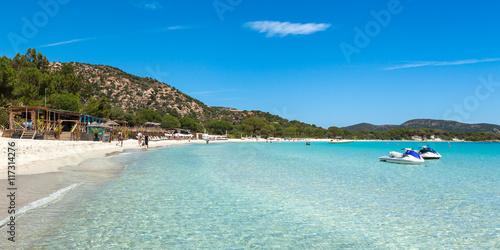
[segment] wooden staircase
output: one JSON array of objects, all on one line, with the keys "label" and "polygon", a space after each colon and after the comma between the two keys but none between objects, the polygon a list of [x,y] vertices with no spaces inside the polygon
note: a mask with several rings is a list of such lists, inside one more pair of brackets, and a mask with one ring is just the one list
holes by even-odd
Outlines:
[{"label": "wooden staircase", "polygon": [[60,137],[59,135],[59,140],[70,141],[71,139],[71,134],[73,133],[69,132],[61,132]]},{"label": "wooden staircase", "polygon": [[22,135],[21,135],[20,139],[34,139],[35,135],[36,135],[36,131],[23,131]]}]

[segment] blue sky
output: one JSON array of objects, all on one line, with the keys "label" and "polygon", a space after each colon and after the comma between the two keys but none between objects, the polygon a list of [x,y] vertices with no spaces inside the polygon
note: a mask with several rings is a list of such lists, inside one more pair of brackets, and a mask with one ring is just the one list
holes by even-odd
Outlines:
[{"label": "blue sky", "polygon": [[211,106],[223,106],[249,110],[260,110],[325,127],[350,125],[362,122],[377,124],[398,124],[413,118],[447,119],[470,123],[482,122],[500,124],[500,31],[500,2],[387,0],[383,1],[332,0],[292,1],[228,0],[193,1],[152,0],[108,1],[42,0],[27,6],[26,2],[8,1],[0,11],[2,22],[0,45],[0,55],[12,57],[18,52],[24,53],[28,47],[34,47],[53,61],[68,62],[72,61],[110,65],[135,75],[152,77],[171,85]]}]

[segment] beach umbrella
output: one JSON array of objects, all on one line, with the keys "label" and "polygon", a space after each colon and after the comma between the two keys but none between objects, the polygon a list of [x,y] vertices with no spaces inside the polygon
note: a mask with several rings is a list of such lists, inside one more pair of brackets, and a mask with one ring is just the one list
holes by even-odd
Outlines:
[{"label": "beach umbrella", "polygon": [[89,124],[88,127],[88,128],[91,127],[100,128],[104,128],[104,130],[107,129],[111,128],[110,126],[103,123],[101,123],[93,122]]},{"label": "beach umbrella", "polygon": [[89,127],[94,127],[108,129],[112,128],[112,127],[106,124],[102,123],[99,124],[99,123],[94,122],[90,124]]},{"label": "beach umbrella", "polygon": [[116,122],[111,120],[106,123],[104,124],[111,126],[119,126],[121,125]]}]

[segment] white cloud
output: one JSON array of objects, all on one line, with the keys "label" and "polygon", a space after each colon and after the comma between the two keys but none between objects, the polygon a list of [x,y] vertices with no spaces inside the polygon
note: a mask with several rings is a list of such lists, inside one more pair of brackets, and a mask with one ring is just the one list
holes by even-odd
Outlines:
[{"label": "white cloud", "polygon": [[175,30],[190,29],[194,27],[184,26],[169,26],[171,27],[166,27],[150,29],[146,30],[128,32],[124,33],[119,33],[106,36],[96,37],[77,39],[66,41],[59,42],[40,46],[37,47],[49,47],[78,42],[94,39],[98,39],[109,38],[126,35],[130,35],[140,33],[145,33],[150,32],[148,33],[159,32],[173,31]]},{"label": "white cloud", "polygon": [[285,22],[271,21],[257,21],[253,22],[248,22],[243,25],[261,33],[266,33],[266,36],[269,37],[277,36],[282,37],[289,35],[306,35],[325,30],[331,26],[330,24],[322,23],[305,23],[307,24]]},{"label": "white cloud", "polygon": [[77,39],[66,41],[54,43],[40,46],[38,47],[49,47],[61,45],[66,44],[78,42],[92,39],[96,39],[94,38],[84,38],[82,39]]},{"label": "white cloud", "polygon": [[138,8],[148,9],[151,10],[162,9],[163,7],[159,2],[152,0],[132,0],[131,2],[133,6],[134,6]]},{"label": "white cloud", "polygon": [[187,29],[190,27],[182,26],[170,26],[172,27],[167,27],[166,30],[176,30],[183,29]]},{"label": "white cloud", "polygon": [[176,30],[191,29],[195,28],[197,27],[189,26],[172,26],[168,27],[165,27],[161,29],[162,32],[172,30]]},{"label": "white cloud", "polygon": [[391,70],[407,68],[411,68],[429,66],[447,66],[454,65],[473,64],[478,63],[489,62],[500,61],[500,58],[493,58],[489,59],[480,59],[482,60],[474,59],[461,60],[453,61],[433,61],[413,62],[401,65],[394,66],[386,68],[385,70]]},{"label": "white cloud", "polygon": [[188,94],[193,95],[200,95],[207,96],[209,95],[222,93],[227,92],[244,92],[246,91],[235,89],[225,89],[221,90],[214,90],[206,91],[192,92]]},{"label": "white cloud", "polygon": [[167,27],[153,28],[140,31],[141,32],[160,32],[173,31],[177,30],[192,29],[196,28],[197,27],[189,26],[171,26]]}]

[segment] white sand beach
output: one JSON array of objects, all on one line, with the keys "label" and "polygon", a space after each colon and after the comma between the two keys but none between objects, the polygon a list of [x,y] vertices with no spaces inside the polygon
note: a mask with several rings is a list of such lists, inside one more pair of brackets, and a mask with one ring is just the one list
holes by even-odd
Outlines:
[{"label": "white sand beach", "polygon": [[[122,147],[116,145],[117,141],[109,143],[86,141],[69,141],[47,140],[24,140],[4,138],[0,138],[1,147],[0,151],[3,156],[4,163],[0,166],[0,179],[7,179],[6,168],[8,142],[16,142],[16,174],[21,175],[28,175],[55,172],[62,167],[70,165],[76,165],[88,159],[104,157],[115,152],[122,152],[127,149],[140,149],[137,140],[125,140]],[[191,143],[187,141],[177,141],[169,140],[167,141],[150,141],[150,148]],[[201,141],[192,141],[192,143],[204,143]]]}]

